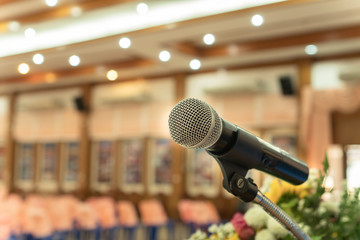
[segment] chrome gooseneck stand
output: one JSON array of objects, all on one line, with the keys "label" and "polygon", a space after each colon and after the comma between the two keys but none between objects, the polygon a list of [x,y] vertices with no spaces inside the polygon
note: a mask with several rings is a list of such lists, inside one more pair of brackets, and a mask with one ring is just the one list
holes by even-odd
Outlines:
[{"label": "chrome gooseneck stand", "polygon": [[246,202],[253,202],[259,205],[268,213],[275,219],[279,221],[283,226],[291,232],[296,239],[301,240],[312,240],[309,236],[301,230],[299,226],[279,207],[259,191],[257,186],[251,178],[246,178],[240,174],[236,173],[230,178],[229,185],[230,191],[237,197],[242,200]]}]

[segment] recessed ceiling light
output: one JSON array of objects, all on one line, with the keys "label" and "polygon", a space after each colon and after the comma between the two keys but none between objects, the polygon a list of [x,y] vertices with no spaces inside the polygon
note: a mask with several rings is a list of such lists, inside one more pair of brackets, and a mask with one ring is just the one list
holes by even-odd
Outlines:
[{"label": "recessed ceiling light", "polygon": [[305,47],[305,50],[306,54],[310,55],[314,55],[317,54],[318,50],[318,47],[316,45],[312,44],[308,45]]},{"label": "recessed ceiling light", "polygon": [[264,20],[262,16],[258,14],[257,14],[253,16],[251,20],[252,24],[255,26],[261,26],[263,24]]},{"label": "recessed ceiling light", "polygon": [[17,21],[12,21],[8,23],[8,29],[13,32],[14,32],[18,31],[20,27],[20,23]]},{"label": "recessed ceiling light", "polygon": [[114,70],[109,70],[106,75],[108,80],[113,81],[117,79],[118,77],[118,75],[116,71]]},{"label": "recessed ceiling light", "polygon": [[45,0],[45,2],[49,7],[53,7],[57,5],[58,1],[59,0]]},{"label": "recessed ceiling light", "polygon": [[34,39],[36,35],[36,33],[35,29],[31,28],[27,28],[24,32],[25,38],[28,39]]},{"label": "recessed ceiling light", "polygon": [[215,36],[213,34],[207,33],[209,34],[205,34],[203,37],[203,42],[207,45],[212,45],[215,41]]},{"label": "recessed ceiling light", "polygon": [[29,65],[25,63],[22,63],[18,65],[18,72],[21,74],[26,74],[28,73],[30,69]]},{"label": "recessed ceiling light", "polygon": [[142,14],[146,14],[144,13],[148,12],[149,7],[148,6],[146,3],[139,3],[136,8],[137,12],[137,13]]},{"label": "recessed ceiling light", "polygon": [[130,47],[131,45],[131,40],[129,38],[125,37],[124,37],[120,39],[119,42],[119,46],[122,48],[126,49]]},{"label": "recessed ceiling light", "polygon": [[46,73],[45,76],[45,81],[48,83],[54,83],[56,80],[56,74],[52,72],[48,72],[50,73]]},{"label": "recessed ceiling light", "polygon": [[75,6],[70,9],[70,13],[72,17],[77,17],[81,16],[83,11],[82,12],[82,8],[78,6]]},{"label": "recessed ceiling light", "polygon": [[80,57],[76,55],[71,55],[73,56],[69,57],[69,64],[72,66],[78,66],[80,63]]},{"label": "recessed ceiling light", "polygon": [[192,70],[196,70],[200,69],[201,65],[201,64],[200,60],[196,59],[192,59],[194,60],[191,60],[189,65]]},{"label": "recessed ceiling light", "polygon": [[38,53],[34,55],[32,59],[34,63],[38,65],[43,63],[44,61],[44,56],[41,54]]},{"label": "recessed ceiling light", "polygon": [[166,62],[170,60],[171,56],[170,52],[169,52],[165,50],[163,52],[162,50],[159,54],[159,58],[162,62]]}]

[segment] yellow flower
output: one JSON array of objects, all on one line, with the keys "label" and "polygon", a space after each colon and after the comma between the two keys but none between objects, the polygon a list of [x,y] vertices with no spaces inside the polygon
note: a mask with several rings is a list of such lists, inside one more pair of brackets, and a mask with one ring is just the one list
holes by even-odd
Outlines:
[{"label": "yellow flower", "polygon": [[269,199],[275,203],[277,202],[284,193],[294,193],[300,197],[298,198],[302,198],[308,195],[311,186],[306,182],[300,185],[293,185],[284,181],[275,178],[271,183],[270,186],[269,191],[264,194],[269,198]]},{"label": "yellow flower", "polygon": [[226,239],[229,240],[240,240],[237,234],[233,234],[230,238]]}]

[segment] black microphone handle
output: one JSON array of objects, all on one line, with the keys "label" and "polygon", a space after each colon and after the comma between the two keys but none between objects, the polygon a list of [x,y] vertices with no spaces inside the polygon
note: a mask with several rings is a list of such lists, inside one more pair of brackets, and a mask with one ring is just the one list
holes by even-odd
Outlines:
[{"label": "black microphone handle", "polygon": [[295,157],[291,155],[285,151],[259,138],[258,139],[262,145],[264,154],[262,158],[262,162],[260,170],[268,173],[293,184],[298,185],[303,183],[308,179],[309,170],[306,164]]},{"label": "black microphone handle", "polygon": [[246,131],[227,121],[222,118],[222,125],[223,127],[221,135],[215,144],[207,149],[208,153],[214,157],[222,163],[229,163],[235,166],[239,166],[247,170],[254,168],[272,175],[293,184],[298,185],[306,181],[308,176],[308,168],[306,164],[282,150]]}]

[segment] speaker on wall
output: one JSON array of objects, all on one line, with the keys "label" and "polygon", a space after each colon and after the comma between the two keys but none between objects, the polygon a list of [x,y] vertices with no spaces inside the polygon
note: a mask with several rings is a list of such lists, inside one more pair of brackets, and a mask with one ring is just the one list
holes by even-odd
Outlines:
[{"label": "speaker on wall", "polygon": [[289,76],[280,76],[279,81],[281,86],[282,94],[285,95],[294,95],[295,93],[295,91],[293,81],[291,77]]},{"label": "speaker on wall", "polygon": [[85,112],[87,110],[85,105],[84,100],[82,96],[78,96],[74,98],[74,102],[76,109],[80,112]]}]

